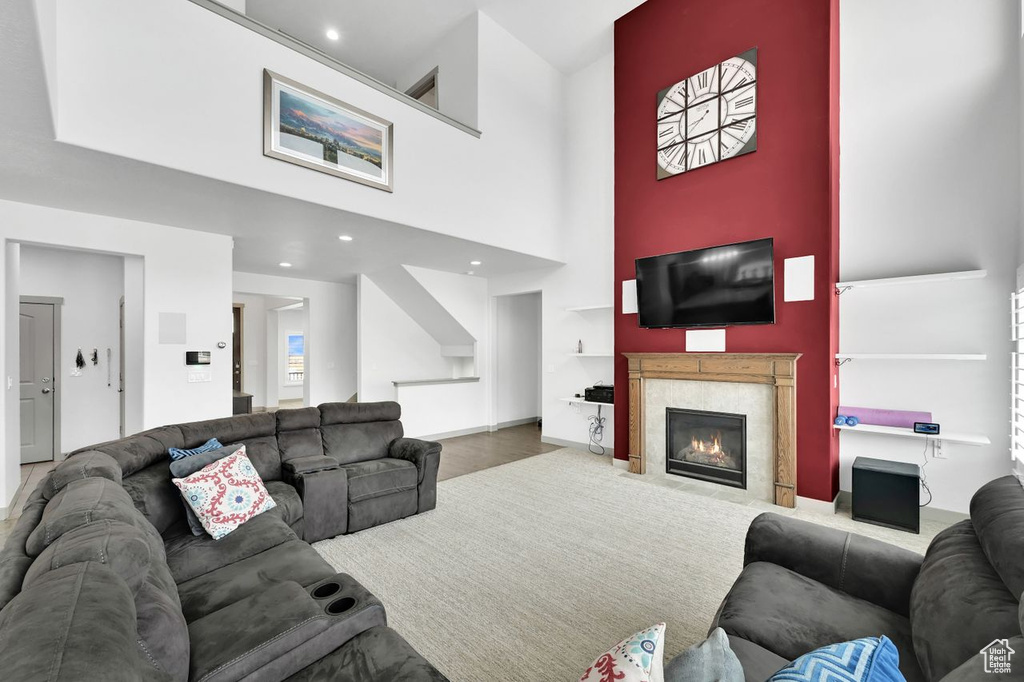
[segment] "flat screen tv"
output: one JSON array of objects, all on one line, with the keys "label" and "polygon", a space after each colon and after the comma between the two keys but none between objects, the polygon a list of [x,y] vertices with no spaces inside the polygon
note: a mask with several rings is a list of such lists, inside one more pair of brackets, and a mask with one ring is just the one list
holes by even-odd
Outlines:
[{"label": "flat screen tv", "polygon": [[716,327],[753,324],[771,324],[775,322],[774,294],[773,239],[760,240],[637,259],[636,268],[639,326],[649,328],[673,328]]}]

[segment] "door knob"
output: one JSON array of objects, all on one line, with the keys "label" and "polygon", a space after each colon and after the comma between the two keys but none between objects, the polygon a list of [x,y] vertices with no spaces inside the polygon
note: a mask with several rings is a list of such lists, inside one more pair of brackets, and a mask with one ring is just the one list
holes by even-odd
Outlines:
[{"label": "door knob", "polygon": [[48,388],[43,388],[42,391],[43,394],[48,394],[52,392],[52,389]]}]

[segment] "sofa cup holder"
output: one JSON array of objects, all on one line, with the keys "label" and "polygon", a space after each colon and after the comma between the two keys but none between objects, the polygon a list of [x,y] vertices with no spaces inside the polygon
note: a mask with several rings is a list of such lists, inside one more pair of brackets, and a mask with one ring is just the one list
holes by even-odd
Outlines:
[{"label": "sofa cup holder", "polygon": [[354,598],[345,596],[335,600],[328,604],[325,610],[328,615],[340,615],[350,610],[355,606],[356,602]]},{"label": "sofa cup holder", "polygon": [[308,593],[312,599],[316,601],[325,614],[339,621],[347,621],[351,619],[360,619],[382,625],[386,624],[383,606],[376,597],[351,576],[346,574],[338,574],[307,587]]},{"label": "sofa cup holder", "polygon": [[331,581],[318,586],[312,590],[311,596],[315,599],[320,600],[335,596],[341,589],[341,585],[337,582]]}]

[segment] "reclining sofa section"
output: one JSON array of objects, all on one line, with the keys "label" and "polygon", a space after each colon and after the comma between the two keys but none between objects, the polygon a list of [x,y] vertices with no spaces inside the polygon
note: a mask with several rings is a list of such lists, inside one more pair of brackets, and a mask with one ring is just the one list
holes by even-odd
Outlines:
[{"label": "reclining sofa section", "polygon": [[[440,444],[403,438],[399,407],[396,403],[336,404],[163,427],[78,451],[54,469],[31,495],[0,556],[0,671],[17,680],[74,680],[78,679],[195,681],[322,679],[419,681],[446,679],[386,624],[385,606],[350,576],[338,573],[307,542],[356,531],[434,508]],[[219,540],[190,533],[179,493],[170,480],[168,447],[192,448],[214,437],[226,444],[242,443],[277,505]]]}]

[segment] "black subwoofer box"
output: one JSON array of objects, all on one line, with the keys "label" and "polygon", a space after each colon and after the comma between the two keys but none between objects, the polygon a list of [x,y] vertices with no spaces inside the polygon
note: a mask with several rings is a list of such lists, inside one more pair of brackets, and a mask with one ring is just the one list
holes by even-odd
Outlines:
[{"label": "black subwoofer box", "polygon": [[854,520],[919,533],[920,525],[920,467],[915,464],[888,461],[857,456],[853,465],[852,496],[852,516]]}]

